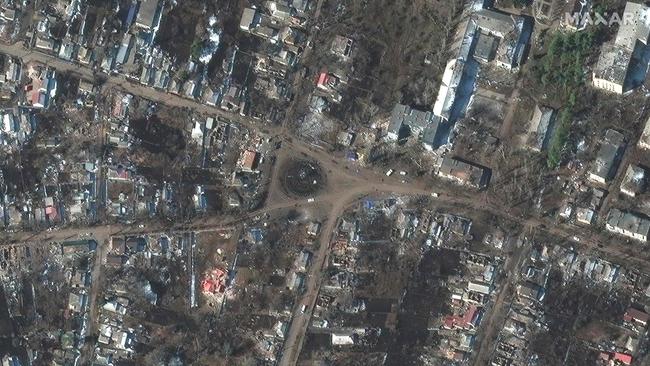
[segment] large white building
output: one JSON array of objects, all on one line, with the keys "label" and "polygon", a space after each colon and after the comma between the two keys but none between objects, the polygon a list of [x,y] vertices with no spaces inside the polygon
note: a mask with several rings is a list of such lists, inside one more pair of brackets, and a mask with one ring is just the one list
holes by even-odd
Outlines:
[{"label": "large white building", "polygon": [[621,24],[614,42],[603,45],[598,62],[593,72],[593,85],[597,88],[618,94],[622,94],[628,91],[629,87],[629,69],[635,49],[641,44],[647,45],[650,34],[650,8],[643,4],[627,1]]}]

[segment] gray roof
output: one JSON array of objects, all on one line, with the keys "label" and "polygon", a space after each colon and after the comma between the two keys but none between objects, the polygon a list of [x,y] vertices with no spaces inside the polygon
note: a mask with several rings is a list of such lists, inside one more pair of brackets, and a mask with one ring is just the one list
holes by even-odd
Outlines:
[{"label": "gray roof", "polygon": [[443,160],[437,174],[448,178],[452,178],[462,183],[479,188],[483,187],[487,184],[486,180],[487,176],[485,169],[479,166],[468,163],[458,159],[446,156]]},{"label": "gray roof", "polygon": [[488,62],[492,60],[495,56],[496,52],[499,42],[499,38],[495,36],[480,32],[478,38],[474,53],[474,57],[481,61]]},{"label": "gray roof", "polygon": [[435,119],[433,113],[428,111],[420,111],[405,105],[400,104],[396,104],[392,111],[388,131],[392,133],[398,134],[402,127],[402,126],[406,126],[410,128],[412,132],[419,133],[429,126]]},{"label": "gray roof", "polygon": [[432,147],[435,146],[438,128],[440,123],[441,118],[437,117],[426,129],[422,132],[421,141],[424,145]]},{"label": "gray roof", "polygon": [[646,121],[644,129],[641,136],[640,141],[641,144],[650,145],[650,116]]},{"label": "gray roof", "polygon": [[532,149],[539,151],[545,149],[548,142],[556,114],[556,110],[548,107],[536,105],[530,124],[530,133],[528,143]]},{"label": "gray roof", "polygon": [[611,209],[607,218],[607,224],[613,227],[621,229],[625,231],[646,236],[649,234],[650,230],[650,220],[649,220],[631,212],[626,212],[616,209]]},{"label": "gray roof", "polygon": [[630,1],[627,1],[626,5],[620,26],[616,38],[615,43],[620,46],[626,47],[630,50],[634,49],[637,40],[646,44],[650,35],[650,13],[649,8],[644,5]]},{"label": "gray roof", "polygon": [[139,5],[139,7],[136,20],[136,24],[143,27],[152,27],[158,6],[159,2],[158,0],[142,0]]},{"label": "gray roof", "polygon": [[607,43],[603,45],[599,59],[597,64],[593,71],[594,77],[616,83],[620,85],[624,84],[627,74],[628,67],[632,56],[632,50],[615,44]]},{"label": "gray roof", "polygon": [[625,140],[622,134],[614,130],[609,129],[606,132],[591,173],[604,179],[607,180],[611,179],[615,174],[618,167],[618,161],[624,147]]},{"label": "gray roof", "polygon": [[255,23],[255,19],[257,14],[257,10],[249,8],[245,8],[242,14],[242,16],[240,22],[240,28],[249,28]]},{"label": "gray roof", "polygon": [[478,27],[502,37],[511,32],[520,30],[520,23],[524,20],[521,17],[488,9],[483,9],[475,13],[475,19]]},{"label": "gray roof", "polygon": [[640,193],[644,190],[646,182],[646,170],[639,166],[630,164],[628,167],[625,175],[623,180],[621,184],[621,189],[627,190],[636,194]]}]

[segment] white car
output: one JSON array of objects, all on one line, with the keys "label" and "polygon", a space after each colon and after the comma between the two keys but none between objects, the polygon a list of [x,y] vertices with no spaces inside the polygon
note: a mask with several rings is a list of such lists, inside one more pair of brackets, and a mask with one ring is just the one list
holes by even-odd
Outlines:
[{"label": "white car", "polygon": [[401,171],[398,173],[402,176],[406,176],[407,174],[407,172],[405,171]]},{"label": "white car", "polygon": [[308,198],[307,202],[310,203],[312,203],[316,200],[313,198]]},{"label": "white car", "polygon": [[435,192],[433,192],[432,191],[431,196],[435,198],[439,197],[439,193]]},{"label": "white car", "polygon": [[303,304],[300,309],[300,313],[303,314],[305,313],[307,306],[308,305]]},{"label": "white car", "polygon": [[387,176],[391,176],[394,172],[394,170],[393,169],[389,169],[385,174]]}]

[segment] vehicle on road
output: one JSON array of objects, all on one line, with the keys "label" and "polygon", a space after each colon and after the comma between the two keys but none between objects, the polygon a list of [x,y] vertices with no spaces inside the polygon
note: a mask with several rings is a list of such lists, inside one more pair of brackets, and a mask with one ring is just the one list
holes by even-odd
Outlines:
[{"label": "vehicle on road", "polygon": [[386,176],[390,176],[394,173],[394,169],[389,169],[385,174]]}]

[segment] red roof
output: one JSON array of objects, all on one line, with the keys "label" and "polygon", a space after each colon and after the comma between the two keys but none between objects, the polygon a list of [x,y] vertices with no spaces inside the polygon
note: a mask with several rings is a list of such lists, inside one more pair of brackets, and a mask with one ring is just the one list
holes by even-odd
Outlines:
[{"label": "red roof", "polygon": [[207,274],[205,278],[201,281],[201,286],[204,293],[221,293],[225,292],[225,287],[226,273],[224,270],[217,268]]},{"label": "red roof", "polygon": [[615,361],[619,361],[626,365],[630,365],[632,362],[632,356],[628,354],[618,353],[614,353],[613,356],[613,360]]},{"label": "red roof", "polygon": [[445,317],[443,320],[443,324],[444,328],[450,329],[454,328],[455,324],[456,317],[450,315],[450,316]]},{"label": "red roof", "polygon": [[649,319],[649,315],[646,313],[640,310],[632,308],[629,308],[624,315],[624,320],[629,322],[634,320],[645,324],[647,323]]},{"label": "red roof", "polygon": [[57,213],[56,209],[52,206],[49,206],[45,208],[45,212],[47,216],[51,219],[55,219],[57,217]]},{"label": "red roof", "polygon": [[242,162],[242,168],[249,170],[252,170],[254,167],[257,155],[257,152],[250,150],[246,150],[243,155]]},{"label": "red roof", "polygon": [[317,82],[317,86],[319,87],[326,86],[329,80],[329,76],[327,73],[323,72],[321,73],[320,74]]},{"label": "red roof", "polygon": [[466,329],[473,325],[473,322],[478,312],[478,308],[474,305],[471,305],[468,309],[463,316],[453,315],[448,315],[443,318],[443,327],[448,328],[446,329],[464,328]]},{"label": "red roof", "polygon": [[473,325],[472,321],[475,317],[478,311],[478,309],[475,305],[471,305],[464,315],[462,319],[463,326]]}]

